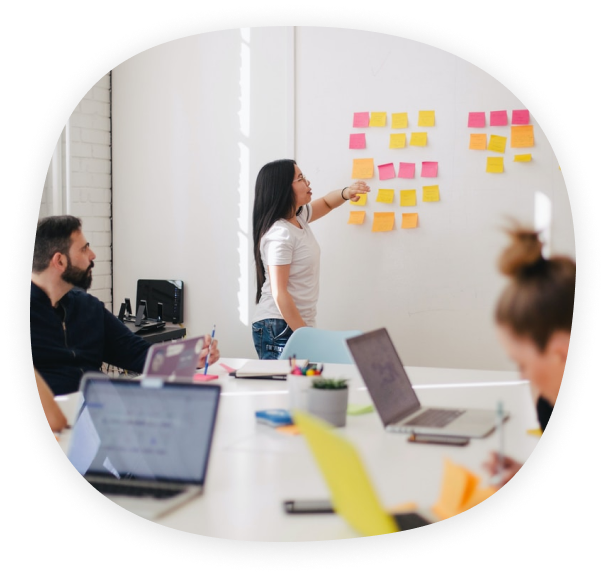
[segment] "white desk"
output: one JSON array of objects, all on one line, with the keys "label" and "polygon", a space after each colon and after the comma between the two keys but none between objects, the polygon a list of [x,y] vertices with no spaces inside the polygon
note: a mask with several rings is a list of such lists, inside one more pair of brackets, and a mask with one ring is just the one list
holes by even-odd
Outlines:
[{"label": "white desk", "polygon": [[[328,490],[302,436],[287,436],[256,422],[254,413],[261,408],[288,408],[286,381],[248,380],[230,378],[218,362],[208,371],[220,375],[219,381],[223,389],[204,495],[156,522],[163,525],[202,535],[232,539],[274,541],[313,540],[358,537],[338,515],[286,515],[282,508],[282,500],[306,498],[329,498]],[[348,417],[347,426],[337,431],[352,441],[359,450],[383,504],[388,507],[407,501],[417,502],[420,507],[430,507],[439,495],[444,457],[448,457],[485,477],[480,466],[490,451],[497,449],[497,439],[494,434],[485,439],[471,441],[467,448],[409,444],[406,435],[385,432],[377,413]],[[538,439],[526,433],[527,429],[539,427],[528,384],[520,381],[516,373],[451,369],[407,368],[408,372],[422,404],[446,407],[495,408],[499,399],[512,415],[505,425],[506,452],[521,461],[527,460]],[[372,402],[355,366],[326,365],[325,375],[350,377],[350,403],[368,404]],[[224,363],[236,369],[246,361],[241,359],[221,359]]]}]

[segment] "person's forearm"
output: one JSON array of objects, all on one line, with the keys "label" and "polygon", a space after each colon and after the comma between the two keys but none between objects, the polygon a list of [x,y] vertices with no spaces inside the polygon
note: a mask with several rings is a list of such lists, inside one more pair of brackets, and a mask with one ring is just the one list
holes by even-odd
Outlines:
[{"label": "person's forearm", "polygon": [[294,331],[299,328],[306,326],[306,323],[304,322],[292,297],[288,291],[282,291],[275,296],[275,302],[282,316],[290,328]]},{"label": "person's forearm", "polygon": [[335,190],[322,197],[322,199],[326,204],[330,211],[331,210],[340,206],[344,204],[348,200],[344,197],[347,193],[347,189],[342,195],[342,190]]}]

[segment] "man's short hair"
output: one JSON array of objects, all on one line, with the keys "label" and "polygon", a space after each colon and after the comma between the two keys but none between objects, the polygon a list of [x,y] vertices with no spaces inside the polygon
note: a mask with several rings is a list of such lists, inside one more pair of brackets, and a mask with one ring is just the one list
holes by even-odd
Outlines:
[{"label": "man's short hair", "polygon": [[67,256],[71,245],[71,237],[72,233],[81,229],[82,224],[79,218],[69,215],[63,215],[61,216],[51,216],[39,220],[37,227],[32,268],[32,272],[41,272],[47,269],[54,254],[58,252]]}]

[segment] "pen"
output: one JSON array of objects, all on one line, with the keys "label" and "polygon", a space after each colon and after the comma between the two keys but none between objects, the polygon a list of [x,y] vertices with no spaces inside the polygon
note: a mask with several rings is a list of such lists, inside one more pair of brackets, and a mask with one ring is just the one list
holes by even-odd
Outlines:
[{"label": "pen", "polygon": [[216,325],[213,325],[213,328],[211,336],[211,342],[209,347],[209,351],[206,358],[205,366],[204,371],[204,375],[208,374],[207,373],[212,346],[214,340],[215,332]]},{"label": "pen", "polygon": [[499,483],[501,483],[503,479],[504,467],[504,429],[503,422],[504,418],[503,405],[502,401],[499,400],[497,404],[497,428],[499,439],[498,465],[498,469],[497,478]]}]

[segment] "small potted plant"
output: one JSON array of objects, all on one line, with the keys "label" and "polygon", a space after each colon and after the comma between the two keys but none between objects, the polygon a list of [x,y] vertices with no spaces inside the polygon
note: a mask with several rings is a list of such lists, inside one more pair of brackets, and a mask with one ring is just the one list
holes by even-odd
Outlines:
[{"label": "small potted plant", "polygon": [[345,426],[348,401],[348,388],[346,379],[334,379],[321,377],[315,379],[308,393],[308,411],[312,414],[324,420],[337,427],[341,427]]}]

